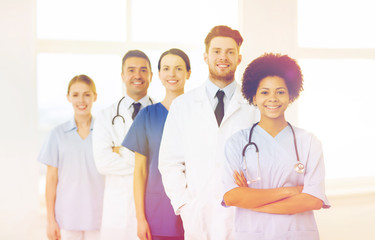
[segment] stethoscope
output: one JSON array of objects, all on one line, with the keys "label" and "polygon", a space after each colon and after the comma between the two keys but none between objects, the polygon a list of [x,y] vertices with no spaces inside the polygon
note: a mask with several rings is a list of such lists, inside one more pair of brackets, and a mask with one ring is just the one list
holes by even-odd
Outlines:
[{"label": "stethoscope", "polygon": [[[114,125],[115,120],[117,117],[121,118],[124,124],[125,124],[125,119],[119,112],[120,105],[121,103],[125,98],[125,96],[121,98],[118,103],[117,108],[117,112],[115,116],[113,117],[112,121],[112,125]],[[152,105],[153,103],[153,102],[151,98],[149,96],[149,100]]]},{"label": "stethoscope", "polygon": [[[261,180],[260,173],[259,151],[258,147],[255,143],[251,141],[252,137],[252,134],[255,127],[259,122],[253,125],[250,131],[249,139],[248,143],[244,146],[242,153],[243,161],[244,162],[243,171],[245,172],[247,180],[247,184],[250,184],[257,181]],[[247,147],[251,146],[251,145],[255,147],[255,149],[257,156],[257,176],[255,179],[251,179],[248,171],[245,154],[246,152]],[[304,165],[300,162],[299,156],[297,148],[295,133],[293,128],[289,122],[288,123],[288,124],[291,129],[293,134],[295,150],[297,159],[297,163],[294,166],[294,170],[298,173],[304,173],[305,169]]]}]

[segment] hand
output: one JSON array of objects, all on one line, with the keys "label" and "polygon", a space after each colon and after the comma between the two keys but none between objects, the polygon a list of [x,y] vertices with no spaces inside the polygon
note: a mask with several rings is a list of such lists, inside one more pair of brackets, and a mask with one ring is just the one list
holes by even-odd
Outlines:
[{"label": "hand", "polygon": [[118,154],[120,154],[120,148],[121,150],[122,146],[113,146],[112,149],[112,151]]},{"label": "hand", "polygon": [[58,225],[56,221],[54,219],[53,221],[49,221],[47,225],[47,235],[49,240],[61,240],[60,230]]},{"label": "hand", "polygon": [[140,240],[152,240],[151,233],[148,223],[146,219],[143,220],[139,221],[138,220],[137,229],[137,234]]},{"label": "hand", "polygon": [[303,187],[303,185],[301,186],[296,186],[295,188],[296,194],[298,194],[302,193],[304,185]]},{"label": "hand", "polygon": [[239,173],[236,171],[235,170],[233,176],[235,180],[235,183],[240,187],[248,187],[247,181],[245,177],[243,172]]}]

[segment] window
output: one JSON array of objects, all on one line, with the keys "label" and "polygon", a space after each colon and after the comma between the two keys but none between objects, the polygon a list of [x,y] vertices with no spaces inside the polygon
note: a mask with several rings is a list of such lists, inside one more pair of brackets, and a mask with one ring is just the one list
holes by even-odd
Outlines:
[{"label": "window", "polygon": [[298,33],[299,39],[298,56],[305,80],[305,89],[302,93],[299,102],[299,125],[315,133],[323,143],[327,176],[329,178],[368,176],[373,175],[375,164],[372,149],[375,144],[373,138],[375,134],[373,106],[371,107],[373,98],[372,93],[375,87],[375,77],[372,72],[375,67],[375,32],[370,30],[375,21],[375,17],[370,11],[375,8],[375,3],[369,0],[351,1],[320,1],[298,0]]},{"label": "window", "polygon": [[359,0],[355,1],[343,0],[317,0],[313,1],[303,0],[299,0],[299,6],[298,33],[300,46],[304,47],[319,48],[375,48],[375,31],[372,30],[372,27],[375,22],[375,16],[373,12],[375,4],[372,0]]},{"label": "window", "polygon": [[46,53],[39,53],[37,58],[38,100],[38,107],[40,119],[40,126],[46,130],[50,129],[60,123],[69,120],[73,115],[73,110],[71,104],[66,100],[67,88],[69,81],[75,76],[81,74],[85,74],[91,77],[96,84],[98,96],[97,102],[94,103],[92,111],[94,115],[99,110],[116,101],[122,95],[121,88],[116,88],[121,82],[120,71],[121,73],[121,57],[117,55],[103,54],[99,55],[93,54]]},{"label": "window", "polygon": [[333,178],[338,178],[360,176],[369,176],[373,175],[375,165],[373,162],[372,151],[374,144],[373,136],[375,133],[375,127],[374,123],[375,119],[371,105],[371,101],[375,87],[375,79],[372,73],[375,68],[375,59],[371,60],[367,59],[301,59],[300,64],[305,76],[305,90],[302,95],[300,100],[299,117],[301,124],[318,136],[322,140],[326,162],[327,176]]},{"label": "window", "polygon": [[42,39],[67,40],[96,41],[108,41],[117,42],[126,40],[126,1],[120,0],[109,0],[105,1],[95,0],[37,0],[37,38]]},{"label": "window", "polygon": [[68,83],[75,75],[85,74],[91,77],[97,85],[98,99],[93,108],[93,114],[118,100],[124,91],[124,87],[121,83],[121,59],[128,50],[139,49],[143,51],[149,56],[154,74],[149,89],[149,95],[157,101],[161,101],[165,93],[164,88],[158,79],[157,62],[162,52],[174,47],[180,48],[188,54],[191,62],[192,74],[186,85],[186,90],[194,88],[206,80],[208,76],[207,67],[203,60],[204,44],[204,39],[206,35],[213,26],[223,24],[238,29],[239,22],[238,15],[238,2],[234,1],[229,4],[224,0],[210,0],[206,1],[192,0],[162,0],[158,1],[150,0],[110,0],[106,1],[98,0],[37,0],[37,75],[39,122],[40,128],[45,132],[72,116],[72,109],[65,97]]}]

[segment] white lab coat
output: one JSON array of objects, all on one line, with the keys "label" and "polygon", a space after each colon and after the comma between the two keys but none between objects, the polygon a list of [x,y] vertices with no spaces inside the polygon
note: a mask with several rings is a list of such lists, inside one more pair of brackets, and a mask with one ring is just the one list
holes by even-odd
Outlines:
[{"label": "white lab coat", "polygon": [[184,226],[186,240],[196,239],[201,240],[229,240],[234,238],[234,208],[224,208],[221,204],[223,193],[221,180],[222,168],[225,160],[224,147],[226,140],[234,133],[241,129],[251,126],[255,120],[254,110],[242,96],[240,89],[238,85],[226,111],[220,127],[218,127],[214,112],[206,93],[206,84],[175,99],[171,106],[164,129],[159,156],[159,167],[166,192],[176,213],[181,215]]},{"label": "white lab coat", "polygon": [[[134,153],[125,148],[121,148],[120,155],[112,151],[113,142],[115,146],[120,146],[133,121],[131,117],[131,111],[127,110],[133,100],[126,96],[120,105],[119,110],[120,114],[125,118],[125,125],[121,118],[117,117],[113,126],[112,119],[116,115],[118,102],[103,110],[97,115],[93,130],[93,147],[95,164],[99,172],[105,176],[105,186],[103,208],[103,216],[101,230],[101,240],[127,240],[138,239],[137,234],[137,223],[136,219],[133,192]],[[147,105],[152,104],[148,96],[143,100]],[[143,108],[145,106],[141,100]]]}]

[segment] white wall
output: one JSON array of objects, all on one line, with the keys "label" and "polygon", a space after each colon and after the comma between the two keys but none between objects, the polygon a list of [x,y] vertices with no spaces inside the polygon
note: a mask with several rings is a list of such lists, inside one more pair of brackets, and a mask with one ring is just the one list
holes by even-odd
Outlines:
[{"label": "white wall", "polygon": [[8,229],[8,231],[0,230],[0,239],[23,239],[16,237],[28,230],[23,224],[25,219],[38,209],[38,175],[36,157],[37,151],[37,122],[35,68],[35,0],[1,0],[0,5],[0,79],[1,83],[0,88],[1,119],[0,130],[0,190],[0,229]]}]

